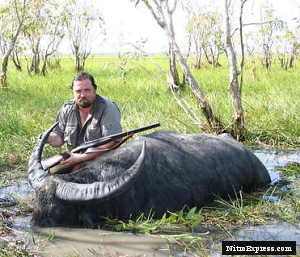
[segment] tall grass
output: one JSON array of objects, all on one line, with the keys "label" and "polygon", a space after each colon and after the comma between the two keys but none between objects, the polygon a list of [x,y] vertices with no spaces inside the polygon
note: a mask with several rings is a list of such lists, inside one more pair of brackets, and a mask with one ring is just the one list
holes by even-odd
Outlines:
[{"label": "tall grass", "polygon": [[[167,59],[163,57],[149,57],[142,59],[132,59],[124,66],[117,57],[92,57],[87,61],[86,70],[94,75],[99,88],[98,93],[103,95],[117,102],[122,112],[122,124],[124,129],[129,129],[149,124],[157,121],[161,122],[161,129],[167,129],[190,133],[200,132],[197,126],[191,122],[177,104],[174,98],[167,89],[164,70],[167,71]],[[30,76],[26,71],[18,72],[10,65],[8,76],[8,87],[0,89],[1,104],[0,115],[0,164],[11,163],[26,163],[28,157],[37,136],[53,122],[57,111],[64,101],[72,98],[72,93],[69,86],[75,73],[71,58],[65,58],[60,69],[50,70],[47,76]],[[257,70],[258,80],[253,80],[251,76],[250,67],[246,67],[245,74],[245,82],[243,88],[243,104],[245,111],[247,132],[245,141],[249,143],[266,142],[276,145],[299,146],[300,132],[298,128],[300,107],[299,99],[300,95],[300,75],[297,69],[290,71],[284,71],[275,65],[270,73],[266,72],[261,68]],[[228,77],[226,64],[219,68],[215,69],[208,67],[193,71],[218,116],[226,123],[230,123],[232,116],[232,106],[227,84]],[[198,116],[202,117],[196,102],[187,87],[181,95],[196,110]]]}]

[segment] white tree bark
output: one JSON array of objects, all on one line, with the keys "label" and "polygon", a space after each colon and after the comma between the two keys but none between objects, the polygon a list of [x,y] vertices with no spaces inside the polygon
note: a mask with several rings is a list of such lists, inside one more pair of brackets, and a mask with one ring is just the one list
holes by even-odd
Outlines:
[{"label": "white tree bark", "polygon": [[[242,106],[241,95],[241,86],[239,82],[238,78],[240,74],[237,67],[238,67],[236,53],[232,41],[232,34],[229,10],[230,10],[231,0],[225,0],[225,24],[226,46],[227,54],[228,58],[229,70],[229,87],[232,99],[234,114],[233,126],[235,135],[239,137],[244,126],[244,114]],[[246,1],[241,0],[241,3]],[[243,8],[243,3],[241,5]],[[243,45],[243,42],[240,43]],[[242,63],[243,66],[243,60]],[[242,25],[240,28],[241,29]],[[242,35],[241,38],[242,40]]]}]

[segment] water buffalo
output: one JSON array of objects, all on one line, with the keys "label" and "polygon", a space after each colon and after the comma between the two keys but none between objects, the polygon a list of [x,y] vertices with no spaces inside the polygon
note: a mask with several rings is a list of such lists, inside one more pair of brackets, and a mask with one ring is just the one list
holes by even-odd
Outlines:
[{"label": "water buffalo", "polygon": [[41,167],[41,157],[44,145],[52,128],[50,128],[38,141],[30,157],[28,175],[29,181],[35,191],[35,206],[32,220],[34,225],[43,226],[95,226],[104,217],[124,219],[137,217],[142,213],[149,214],[150,212],[157,217],[168,211],[176,211],[185,207],[202,206],[209,203],[217,196],[225,197],[239,190],[250,191],[259,186],[266,185],[271,181],[266,169],[256,156],[235,140],[231,138],[206,134],[186,134],[164,131],[160,131],[144,136],[139,136],[118,148],[107,153],[90,162],[84,167],[72,173],[51,175]]}]

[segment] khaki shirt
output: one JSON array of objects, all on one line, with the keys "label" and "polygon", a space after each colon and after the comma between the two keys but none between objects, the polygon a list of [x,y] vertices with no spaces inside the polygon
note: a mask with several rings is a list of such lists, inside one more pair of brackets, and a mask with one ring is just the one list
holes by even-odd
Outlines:
[{"label": "khaki shirt", "polygon": [[[77,105],[74,100],[69,101],[64,104],[59,111],[57,115],[56,119],[59,123],[55,130],[55,132],[61,136],[67,144],[68,150],[70,151],[74,148],[88,141],[111,135],[122,131],[121,125],[120,123],[121,115],[117,105],[115,103],[104,97],[97,95],[94,108],[83,125],[81,124],[79,111]],[[89,151],[93,151],[92,149]]]}]

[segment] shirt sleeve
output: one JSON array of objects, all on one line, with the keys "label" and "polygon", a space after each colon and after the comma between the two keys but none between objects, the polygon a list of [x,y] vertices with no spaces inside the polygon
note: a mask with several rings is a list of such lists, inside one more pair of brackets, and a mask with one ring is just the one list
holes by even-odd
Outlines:
[{"label": "shirt sleeve", "polygon": [[65,115],[64,106],[62,107],[61,108],[57,114],[56,118],[56,122],[58,122],[58,126],[56,126],[56,128],[52,131],[54,132],[61,136],[63,138],[64,138],[64,134],[66,123],[65,119]]},{"label": "shirt sleeve", "polygon": [[121,121],[121,114],[119,109],[116,103],[109,101],[107,102],[107,106],[104,112],[102,117],[101,124],[102,135],[103,137],[122,132]]}]

